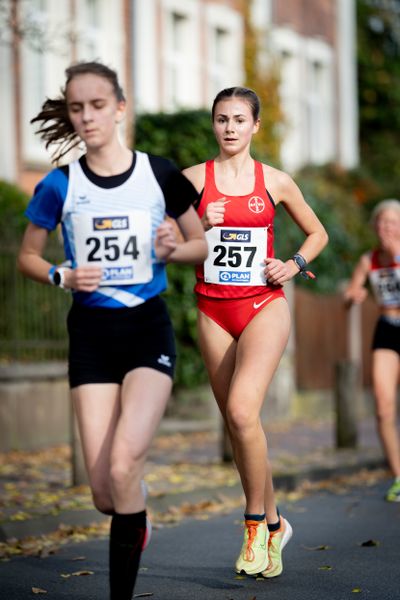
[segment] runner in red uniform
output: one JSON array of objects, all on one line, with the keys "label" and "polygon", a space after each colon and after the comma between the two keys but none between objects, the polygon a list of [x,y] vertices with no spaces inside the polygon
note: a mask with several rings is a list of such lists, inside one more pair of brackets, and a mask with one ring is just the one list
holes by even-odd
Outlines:
[{"label": "runner in red uniform", "polygon": [[[205,185],[198,209],[199,216],[204,217],[208,205],[213,202],[224,202],[224,223],[230,228],[217,231],[216,242],[211,247],[210,257],[206,264],[206,268],[216,262],[223,268],[219,271],[222,277],[234,277],[236,282],[250,277],[250,266],[257,262],[259,274],[263,281],[258,285],[229,285],[207,282],[204,278],[204,265],[199,265],[196,269],[197,282],[195,288],[198,298],[198,306],[201,311],[238,339],[244,328],[263,306],[278,297],[285,297],[281,286],[268,285],[263,273],[265,267],[264,259],[273,256],[273,221],[275,213],[275,203],[266,190],[262,164],[254,160],[254,188],[249,194],[238,196],[223,195],[216,186],[214,173],[215,161],[211,160],[205,164]],[[261,255],[257,257],[253,231],[257,227],[265,246],[257,248]],[[219,238],[222,234],[226,240],[225,245],[232,240],[227,248],[219,244]],[[239,264],[239,271],[230,273],[230,265]],[[218,298],[226,300],[223,302],[215,302]]]},{"label": "runner in red uniform", "polygon": [[386,494],[386,500],[400,503],[400,441],[397,428],[396,409],[397,391],[400,372],[400,202],[396,200],[383,200],[375,208],[371,217],[380,245],[371,252],[365,253],[360,259],[355,268],[349,285],[345,293],[345,299],[350,302],[362,303],[368,294],[365,285],[368,279],[380,310],[372,344],[372,378],[376,409],[377,426],[387,460],[394,479]]},{"label": "runner in red uniform", "polygon": [[[253,160],[250,154],[250,143],[260,124],[258,96],[248,88],[230,88],[218,93],[212,108],[213,129],[219,146],[219,154],[215,159],[183,171],[202,196],[197,208],[205,230],[209,249],[208,257],[203,266],[197,268],[197,282],[199,342],[215,397],[228,429],[246,500],[244,542],[235,566],[236,571],[254,575],[261,573],[266,577],[277,577],[282,571],[282,550],[291,537],[292,530],[287,520],[279,516],[274,497],[271,468],[260,413],[270,382],[286,346],[290,327],[290,316],[282,285],[301,271],[304,276],[313,276],[307,269],[307,262],[315,258],[327,243],[327,235],[319,220],[305,201],[299,189],[287,174]],[[307,237],[298,252],[286,261],[275,258],[273,249],[275,208],[278,203],[282,204]]]}]

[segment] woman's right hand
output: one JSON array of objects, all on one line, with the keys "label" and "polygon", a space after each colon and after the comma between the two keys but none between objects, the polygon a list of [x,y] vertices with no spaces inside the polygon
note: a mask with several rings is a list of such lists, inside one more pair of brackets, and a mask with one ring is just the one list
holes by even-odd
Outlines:
[{"label": "woman's right hand", "polygon": [[368,294],[368,290],[364,287],[355,287],[353,288],[351,287],[344,291],[344,299],[346,304],[361,304],[367,298]]},{"label": "woman's right hand", "polygon": [[66,269],[64,275],[64,287],[67,289],[72,289],[77,291],[88,292],[96,291],[99,286],[102,276],[102,270],[100,267],[90,266],[82,266],[72,269]]},{"label": "woman's right hand", "polygon": [[226,203],[230,202],[230,200],[226,200],[224,196],[215,202],[211,202],[207,205],[204,213],[201,220],[205,231],[207,231],[213,227],[221,224],[224,222],[225,206]]}]

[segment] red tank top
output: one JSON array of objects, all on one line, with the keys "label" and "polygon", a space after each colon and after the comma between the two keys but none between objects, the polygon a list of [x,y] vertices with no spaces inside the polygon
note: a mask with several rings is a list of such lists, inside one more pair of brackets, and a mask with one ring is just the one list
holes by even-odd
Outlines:
[{"label": "red tank top", "polygon": [[[254,160],[255,172],[255,184],[252,192],[243,196],[228,196],[217,189],[214,174],[214,160],[206,161],[205,183],[203,193],[197,210],[201,219],[208,204],[223,198],[229,201],[225,205],[224,223],[220,227],[257,228],[267,228],[267,239],[266,254],[269,258],[274,256],[273,242],[274,238],[273,224],[275,213],[275,205],[273,200],[266,190],[262,164]],[[234,285],[214,283],[208,283],[204,281],[204,266],[199,264],[196,268],[196,279],[195,292],[209,297],[222,298],[240,298],[258,295],[269,289],[274,290],[278,286],[260,285]]]},{"label": "red tank top", "polygon": [[369,275],[369,280],[375,297],[378,304],[381,308],[396,308],[400,307],[400,261],[395,261],[386,266],[382,265],[379,259],[380,253],[378,249],[371,251],[371,265]]}]

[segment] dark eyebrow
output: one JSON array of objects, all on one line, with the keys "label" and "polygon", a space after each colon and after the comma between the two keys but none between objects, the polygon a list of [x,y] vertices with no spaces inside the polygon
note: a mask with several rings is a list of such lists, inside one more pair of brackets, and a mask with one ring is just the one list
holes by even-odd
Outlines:
[{"label": "dark eyebrow", "polygon": [[[229,117],[225,114],[221,113],[217,113],[216,116],[217,117],[222,117],[226,118]],[[236,114],[232,115],[237,118],[238,117],[246,117],[246,115],[241,113]]]},{"label": "dark eyebrow", "polygon": [[[82,105],[83,103],[79,101],[72,101],[68,102],[67,100],[67,104],[68,106],[75,105]],[[105,101],[106,99],[107,98],[98,97],[100,98],[95,98],[90,100],[89,102],[93,103],[94,102]]]}]

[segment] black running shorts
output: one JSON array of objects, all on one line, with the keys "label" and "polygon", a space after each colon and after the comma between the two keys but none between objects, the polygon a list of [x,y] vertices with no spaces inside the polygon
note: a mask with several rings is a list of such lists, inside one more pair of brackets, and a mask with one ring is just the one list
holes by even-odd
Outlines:
[{"label": "black running shorts", "polygon": [[69,382],[71,388],[88,383],[121,383],[128,372],[139,367],[148,367],[166,374],[173,378],[176,359],[174,333],[164,300],[157,296],[133,308],[112,309],[108,308],[92,308],[73,303],[67,318],[67,324],[69,336]]},{"label": "black running shorts", "polygon": [[392,350],[400,355],[400,324],[396,324],[391,322],[383,316],[378,319],[375,330],[372,345],[372,350],[381,349],[388,349]]}]

